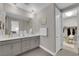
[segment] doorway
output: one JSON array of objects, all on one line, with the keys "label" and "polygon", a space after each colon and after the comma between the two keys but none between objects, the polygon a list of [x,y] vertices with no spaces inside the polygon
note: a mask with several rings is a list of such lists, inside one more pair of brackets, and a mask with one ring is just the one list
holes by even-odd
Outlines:
[{"label": "doorway", "polygon": [[[78,33],[77,35],[78,27],[77,21],[78,19],[77,13],[76,15],[74,11],[76,10],[69,10],[63,13],[62,14],[63,25],[62,23],[63,27],[63,49],[76,53],[78,53],[78,47],[77,40],[78,38],[77,37]],[[72,13],[70,16],[67,14]]]},{"label": "doorway", "polygon": [[[74,10],[69,10],[65,12],[61,12],[60,10],[56,8],[56,51],[57,53],[60,49],[64,49],[75,53],[78,53],[78,42],[77,42],[78,40],[77,35],[78,37],[77,31],[78,33],[78,22],[77,24],[78,19],[78,15],[75,13],[77,13],[76,10],[72,9]],[[71,14],[71,15],[68,14],[72,13]]]},{"label": "doorway", "polygon": [[68,50],[72,52],[78,53],[77,46],[77,26],[71,26],[69,27],[64,27],[63,30],[64,35],[63,48],[64,49]]},{"label": "doorway", "polygon": [[60,51],[61,48],[62,50],[62,24],[61,13],[59,9],[57,8],[55,8],[56,10],[55,9],[56,13],[56,53]]}]

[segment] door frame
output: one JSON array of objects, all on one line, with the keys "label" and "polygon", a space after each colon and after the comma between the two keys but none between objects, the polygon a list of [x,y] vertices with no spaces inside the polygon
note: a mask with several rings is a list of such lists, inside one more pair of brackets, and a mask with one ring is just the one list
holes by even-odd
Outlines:
[{"label": "door frame", "polygon": [[[62,17],[62,13],[56,6],[55,9],[58,9],[60,14],[61,24],[61,35],[60,33],[61,37],[61,41],[59,42],[61,42],[61,46],[59,50],[57,51],[56,52],[56,53],[60,50],[63,49],[63,40],[62,42],[63,38],[63,25],[62,27],[63,23]],[[55,10],[55,12],[56,12],[56,11]]]},{"label": "door frame", "polygon": [[[72,16],[66,19],[76,18],[77,19],[77,23],[78,21],[79,15],[77,13],[77,16]],[[76,48],[79,48],[78,43],[79,45],[78,38],[78,33],[77,35],[76,44]],[[62,34],[62,50],[64,46],[63,44],[64,40],[63,31]],[[64,21],[62,17],[62,16],[61,14],[62,24],[62,32],[63,30],[63,26],[64,28],[63,21]],[[78,31],[78,26],[77,27],[77,33]],[[78,25],[78,23],[76,24]],[[62,15],[62,12],[61,13]],[[79,52],[78,51],[78,53],[79,53]]]}]

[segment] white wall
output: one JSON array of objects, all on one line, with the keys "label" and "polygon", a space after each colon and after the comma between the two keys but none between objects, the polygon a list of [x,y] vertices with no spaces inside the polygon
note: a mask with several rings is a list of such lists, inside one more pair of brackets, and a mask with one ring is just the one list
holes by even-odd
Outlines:
[{"label": "white wall", "polygon": [[[48,28],[48,36],[41,36],[40,39],[40,45],[50,52],[50,53],[54,54],[56,51],[56,39],[55,34],[56,36],[55,27],[55,7],[53,3],[51,4],[42,10],[38,13],[38,14],[40,21],[42,16],[47,17],[47,25],[46,25]],[[41,25],[40,26],[41,28]]]},{"label": "white wall", "polygon": [[4,11],[4,4],[2,3],[0,3],[0,12]]},{"label": "white wall", "polygon": [[37,18],[37,13],[34,17],[34,19],[33,17],[31,21],[32,23],[33,34],[39,33],[40,29],[40,24],[38,16]]},{"label": "white wall", "polygon": [[77,17],[70,17],[72,18],[63,19],[64,21],[63,20],[64,24],[63,22],[64,26],[77,26]]},{"label": "white wall", "polygon": [[77,28],[78,26],[77,31],[77,43],[78,45],[77,45],[79,49],[79,17],[78,16],[77,23],[78,24]]}]

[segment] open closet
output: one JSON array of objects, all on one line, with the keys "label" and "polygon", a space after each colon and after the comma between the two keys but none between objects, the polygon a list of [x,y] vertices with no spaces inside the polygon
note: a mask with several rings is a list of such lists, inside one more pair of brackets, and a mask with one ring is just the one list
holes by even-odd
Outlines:
[{"label": "open closet", "polygon": [[73,26],[75,27],[65,27],[64,30],[65,35],[64,38],[66,39],[64,39],[66,43],[70,44],[74,44],[76,40],[77,32],[77,27]]},{"label": "open closet", "polygon": [[77,35],[78,29],[78,21],[77,23],[78,19],[78,13],[77,15],[78,9],[73,9],[71,10],[72,9],[68,10],[62,13],[63,25],[63,49],[65,49],[75,53],[78,53],[78,42],[77,44],[78,39],[77,37],[78,33]]}]

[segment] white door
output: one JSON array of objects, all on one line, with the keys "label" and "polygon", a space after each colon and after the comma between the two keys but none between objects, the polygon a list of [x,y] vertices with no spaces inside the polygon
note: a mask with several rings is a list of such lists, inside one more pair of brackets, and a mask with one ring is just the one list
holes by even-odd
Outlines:
[{"label": "white door", "polygon": [[62,47],[62,24],[61,17],[61,13],[56,7],[56,12],[55,10],[56,14],[56,52],[58,52]]}]

